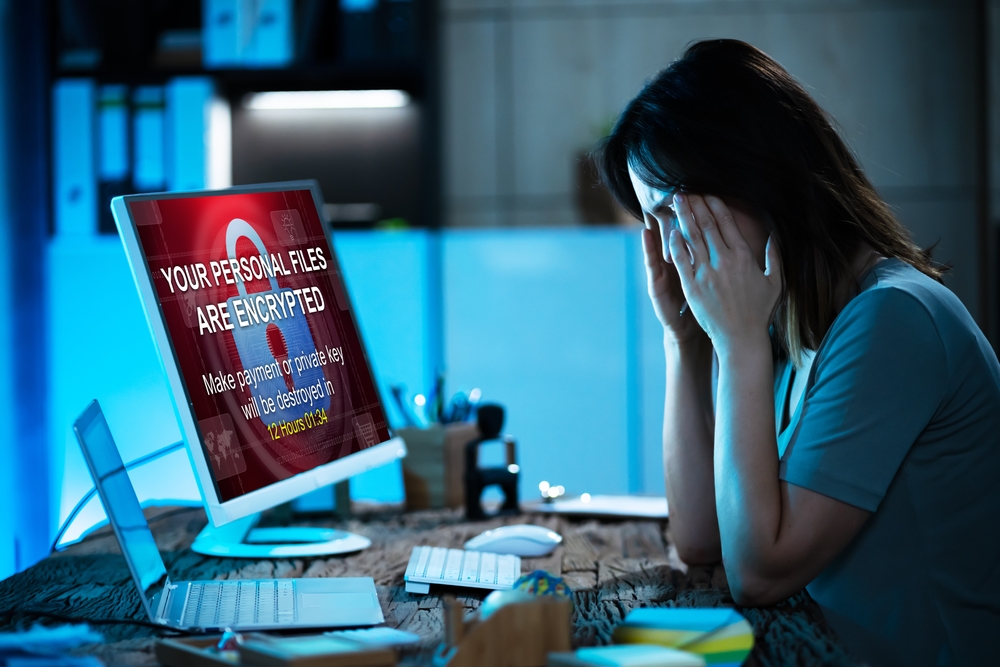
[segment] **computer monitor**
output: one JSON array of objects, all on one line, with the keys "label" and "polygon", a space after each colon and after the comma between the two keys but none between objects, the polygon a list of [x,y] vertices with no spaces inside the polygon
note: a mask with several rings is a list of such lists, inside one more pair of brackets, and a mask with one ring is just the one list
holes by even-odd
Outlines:
[{"label": "computer monitor", "polygon": [[176,413],[211,524],[219,527],[406,455],[402,439],[392,437],[333,246],[319,215],[322,199],[316,182],[304,181],[232,188],[227,190],[136,195],[114,198],[112,210],[167,378]]}]

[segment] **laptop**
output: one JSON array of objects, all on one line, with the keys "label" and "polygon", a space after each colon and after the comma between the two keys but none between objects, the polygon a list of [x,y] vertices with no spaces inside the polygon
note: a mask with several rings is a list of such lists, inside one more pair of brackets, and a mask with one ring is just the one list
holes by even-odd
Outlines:
[{"label": "laptop", "polygon": [[94,400],[74,423],[74,429],[103,505],[139,593],[144,609],[152,622],[166,627],[191,631],[252,630],[363,626],[381,624],[384,620],[373,581],[370,577],[191,581],[171,581],[98,401]]}]

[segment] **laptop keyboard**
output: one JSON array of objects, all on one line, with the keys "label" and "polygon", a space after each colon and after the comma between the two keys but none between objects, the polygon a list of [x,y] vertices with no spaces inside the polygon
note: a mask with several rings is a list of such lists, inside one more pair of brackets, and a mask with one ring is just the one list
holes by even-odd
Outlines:
[{"label": "laptop keyboard", "polygon": [[277,625],[295,622],[295,600],[293,580],[289,579],[280,580],[191,582],[186,605],[182,618],[182,626],[207,628],[242,627],[257,625]]},{"label": "laptop keyboard", "polygon": [[435,547],[418,546],[413,549],[404,577],[407,592],[422,594],[428,593],[430,584],[448,585],[492,589],[509,589],[520,576],[521,561],[518,556]]}]

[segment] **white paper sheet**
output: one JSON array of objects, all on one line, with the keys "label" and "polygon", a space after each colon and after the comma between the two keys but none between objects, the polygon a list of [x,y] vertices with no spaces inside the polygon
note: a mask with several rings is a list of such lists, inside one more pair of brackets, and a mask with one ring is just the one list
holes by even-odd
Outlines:
[{"label": "white paper sheet", "polygon": [[578,497],[557,499],[549,503],[540,503],[525,505],[525,509],[530,511],[566,514],[664,519],[668,518],[668,509],[666,497],[616,495],[585,495]]}]

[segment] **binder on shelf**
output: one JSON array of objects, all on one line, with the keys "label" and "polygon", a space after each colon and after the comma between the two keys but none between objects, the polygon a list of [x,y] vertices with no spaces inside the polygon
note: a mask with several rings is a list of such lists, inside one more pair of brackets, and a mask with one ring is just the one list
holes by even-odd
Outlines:
[{"label": "binder on shelf", "polygon": [[99,177],[101,181],[123,181],[128,177],[129,167],[128,142],[128,110],[127,87],[123,85],[105,85],[100,87],[98,94]]},{"label": "binder on shelf", "polygon": [[212,100],[213,88],[211,78],[197,76],[191,77],[184,76],[169,80],[166,88],[167,106],[164,133],[166,140],[166,166],[167,190],[204,190],[208,156],[205,148],[206,131],[208,126],[209,104]]},{"label": "binder on shelf", "polygon": [[128,88],[124,85],[103,85],[98,88],[97,97],[98,209],[98,233],[116,233],[116,227],[110,208],[110,201],[117,196],[131,194],[132,190],[129,177],[130,167],[128,132],[129,113],[128,98]]},{"label": "binder on shelf", "polygon": [[203,59],[206,69],[233,68],[257,68],[280,67],[290,64],[294,55],[293,34],[292,0],[203,0]]},{"label": "binder on shelf", "polygon": [[252,4],[258,11],[252,16],[253,24],[250,40],[245,53],[245,66],[250,67],[282,67],[291,63],[294,51],[293,44],[292,0],[263,0]]},{"label": "binder on shelf", "polygon": [[242,4],[241,0],[203,0],[202,4],[203,16],[203,62],[205,67],[209,69],[236,67],[240,65],[238,45],[238,33],[237,22],[238,6]]},{"label": "binder on shelf", "polygon": [[164,126],[165,148],[165,172],[167,188],[171,190],[188,190],[205,189],[209,154],[206,149],[207,127],[214,90],[211,79],[204,77],[177,77],[168,82],[166,89],[166,116]]},{"label": "binder on shelf", "polygon": [[376,0],[340,0],[342,22],[341,29],[342,50],[345,58],[351,61],[356,61],[370,59],[376,55],[376,12],[378,4]]},{"label": "binder on shelf", "polygon": [[215,97],[209,102],[208,125],[206,135],[206,186],[210,189],[218,189],[230,187],[232,183],[232,132],[231,109],[228,101],[219,97]]},{"label": "binder on shelf", "polygon": [[340,7],[342,11],[347,13],[356,12],[371,12],[375,10],[378,4],[378,0],[340,0]]},{"label": "binder on shelf", "polygon": [[412,0],[395,0],[388,4],[387,30],[388,36],[388,53],[392,56],[408,58],[414,56],[416,51],[416,42],[414,8]]},{"label": "binder on shelf", "polygon": [[143,86],[135,89],[133,96],[133,185],[137,192],[161,191],[165,189],[166,179],[164,160],[164,131],[165,97],[163,88],[158,86]]},{"label": "binder on shelf", "polygon": [[95,146],[95,85],[92,79],[60,79],[53,86],[53,140],[55,225],[57,234],[68,236],[86,236],[95,234],[97,230],[97,188]]}]

